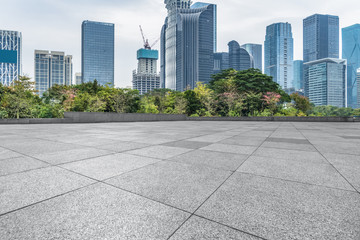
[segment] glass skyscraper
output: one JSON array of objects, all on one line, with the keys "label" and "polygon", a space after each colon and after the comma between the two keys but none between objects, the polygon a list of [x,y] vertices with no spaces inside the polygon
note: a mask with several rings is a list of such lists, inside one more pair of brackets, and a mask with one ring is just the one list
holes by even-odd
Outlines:
[{"label": "glass skyscraper", "polygon": [[272,76],[274,81],[278,83],[283,89],[288,89],[293,88],[293,42],[292,29],[291,24],[287,23],[276,23],[267,27],[266,31],[265,48],[265,74]]},{"label": "glass skyscraper", "polygon": [[255,44],[250,43],[240,46],[243,48],[247,50],[249,54],[253,57],[254,64],[254,68],[263,71],[262,54],[262,45],[260,44]]},{"label": "glass skyscraper", "polygon": [[346,79],[346,64],[347,66],[346,60],[326,58],[305,63],[307,73],[309,81],[309,100],[317,106],[328,105],[339,107],[346,107],[347,105],[346,94],[347,96]]},{"label": "glass skyscraper", "polygon": [[[325,15],[316,14],[311,16],[310,16],[303,20],[303,57],[304,63],[321,59],[328,58],[339,58],[339,16]],[[304,75],[305,87],[305,95],[308,96],[308,76]],[[304,68],[308,67],[305,64]],[[305,74],[308,71],[304,71]]]},{"label": "glass skyscraper", "polygon": [[218,74],[219,73],[223,70],[229,69],[229,53],[225,52],[220,52],[222,53],[215,53],[214,56],[214,74]]},{"label": "glass skyscraper", "polygon": [[34,56],[35,74],[35,87],[38,92],[40,96],[50,88],[55,85],[71,85],[72,81],[72,56],[65,56],[65,52],[58,52],[52,51],[52,52],[40,50],[35,50]]},{"label": "glass skyscraper", "polygon": [[301,60],[295,60],[293,63],[293,74],[294,72],[293,81],[293,86],[295,91],[298,92],[302,92],[304,91],[303,70],[303,61]]},{"label": "glass skyscraper", "polygon": [[0,30],[0,83],[7,86],[11,85],[14,81],[19,79],[19,77],[22,73],[22,35],[20,32],[14,31]]},{"label": "glass skyscraper", "polygon": [[115,37],[114,28],[114,24],[89,21],[84,21],[82,24],[82,76],[83,82],[91,82],[97,80],[99,84],[104,85],[109,84],[114,85],[114,43]]},{"label": "glass skyscraper", "polygon": [[360,24],[356,24],[342,29],[342,58],[347,60],[348,67],[347,70],[347,78],[348,100],[348,106],[355,108],[360,108],[357,102],[358,95],[357,82],[357,69],[360,68]]},{"label": "glass skyscraper", "polygon": [[357,96],[357,103],[359,107],[360,105],[360,67],[357,71],[357,91],[358,89]]},{"label": "glass skyscraper", "polygon": [[162,30],[161,45],[161,78],[162,84],[167,88],[180,91],[190,88],[194,88],[197,82],[209,83],[213,72],[214,60],[214,51],[216,48],[216,5],[204,3],[197,3],[191,6],[191,0],[165,0],[166,7],[168,10],[168,16]]},{"label": "glass skyscraper", "polygon": [[254,67],[254,62],[253,58],[245,48],[240,47],[239,43],[235,41],[232,41],[228,43],[229,51],[229,67],[234,69],[238,71],[246,70]]}]

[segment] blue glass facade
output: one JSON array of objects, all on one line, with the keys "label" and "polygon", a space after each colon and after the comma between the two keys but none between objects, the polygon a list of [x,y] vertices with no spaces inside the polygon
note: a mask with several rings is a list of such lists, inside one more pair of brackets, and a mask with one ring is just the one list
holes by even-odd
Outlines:
[{"label": "blue glass facade", "polygon": [[18,80],[19,76],[23,73],[21,72],[22,62],[22,36],[20,32],[14,31],[0,30],[0,83],[7,86],[11,85],[15,80]]},{"label": "blue glass facade", "polygon": [[360,67],[357,71],[357,91],[358,89],[357,96],[357,105],[360,106]]},{"label": "blue glass facade", "polygon": [[348,106],[355,108],[360,108],[357,100],[358,98],[357,69],[360,68],[360,24],[356,24],[342,29],[342,58],[347,60],[348,67],[347,70],[347,76]]},{"label": "blue glass facade", "polygon": [[326,58],[306,63],[303,65],[308,66],[304,69],[306,69],[309,81],[309,100],[317,106],[327,105],[339,107],[346,107],[347,105],[346,97],[347,93],[346,82],[346,60]]},{"label": "blue glass facade", "polygon": [[276,23],[267,27],[266,31],[265,48],[265,74],[273,77],[273,81],[277,82],[283,89],[288,89],[293,88],[293,44],[292,29],[291,24],[287,23]]},{"label": "blue glass facade", "polygon": [[[339,16],[325,15],[316,14],[311,16],[310,16],[303,20],[303,57],[304,63],[321,59],[328,58],[339,58]],[[308,76],[304,74],[305,88],[305,95],[308,96]],[[304,71],[305,74],[308,71]],[[303,67],[306,68],[306,65]]]},{"label": "blue glass facade", "polygon": [[162,38],[161,48],[163,52],[161,54],[161,78],[162,84],[167,88],[180,91],[190,88],[194,88],[197,82],[209,83],[213,72],[214,60],[214,49],[216,49],[216,5],[203,3],[190,6],[191,0],[166,0],[165,3],[168,10],[168,16],[162,31]]},{"label": "blue glass facade", "polygon": [[96,79],[100,85],[104,85],[109,84],[114,86],[114,42],[115,38],[114,33],[114,24],[88,21],[84,21],[82,24],[82,76],[83,82],[91,82]]},{"label": "blue glass facade", "polygon": [[260,44],[253,44],[250,43],[242,45],[242,48],[246,49],[249,54],[253,57],[254,64],[254,68],[263,71],[263,66],[262,49],[262,45]]},{"label": "blue glass facade", "polygon": [[304,76],[303,69],[303,61],[301,60],[295,60],[293,63],[293,74],[294,72],[293,81],[293,86],[295,91],[298,92],[302,92],[304,91],[304,87],[303,74]]},{"label": "blue glass facade", "polygon": [[234,69],[238,71],[246,70],[254,67],[254,63],[253,58],[249,53],[248,51],[241,47],[240,47],[239,43],[235,41],[232,41],[228,43],[229,51],[229,67]]},{"label": "blue glass facade", "polygon": [[225,52],[221,52],[223,53],[215,53],[214,56],[214,74],[218,74],[219,73],[223,70],[229,69],[230,68],[229,63],[229,53]]}]

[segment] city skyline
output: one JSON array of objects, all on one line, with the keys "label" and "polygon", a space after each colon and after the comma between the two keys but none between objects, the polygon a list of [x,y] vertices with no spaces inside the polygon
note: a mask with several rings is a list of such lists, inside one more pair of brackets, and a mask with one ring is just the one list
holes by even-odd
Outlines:
[{"label": "city skyline", "polygon": [[[115,86],[120,87],[131,86],[132,71],[137,61],[133,54],[143,44],[138,27],[139,23],[143,25],[145,33],[150,40],[155,40],[160,36],[160,32],[166,13],[162,0],[150,1],[144,0],[134,1],[83,1],[71,2],[67,1],[57,2],[50,2],[42,0],[36,0],[30,4],[26,1],[17,0],[10,2],[6,2],[3,6],[6,11],[0,17],[0,21],[6,23],[0,28],[23,32],[23,72],[33,78],[34,76],[33,49],[56,49],[74,56],[74,73],[81,71],[81,21],[88,20],[111,22],[116,24],[115,69]],[[278,22],[288,22],[292,24],[294,37],[294,60],[302,59],[302,20],[315,13],[336,15],[340,16],[340,28],[346,27],[359,22],[354,16],[360,16],[360,10],[345,7],[357,2],[350,0],[340,6],[334,1],[328,1],[325,7],[317,2],[303,1],[299,3],[289,3],[285,1],[280,1],[275,8],[265,1],[260,1],[249,3],[243,3],[233,0],[223,1],[215,0],[203,1],[218,4],[218,52],[227,51],[227,43],[236,39],[240,45],[247,43],[264,43],[266,26]],[[159,43],[154,47],[159,50]],[[17,14],[12,14],[16,8]],[[31,6],[36,5],[36,10]],[[20,16],[26,16],[26,20]]]}]

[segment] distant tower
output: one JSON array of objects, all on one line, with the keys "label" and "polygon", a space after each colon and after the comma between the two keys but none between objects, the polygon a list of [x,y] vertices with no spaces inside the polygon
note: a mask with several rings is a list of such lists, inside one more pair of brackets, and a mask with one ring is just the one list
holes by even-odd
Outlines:
[{"label": "distant tower", "polygon": [[72,56],[65,56],[65,52],[58,52],[52,51],[52,52],[40,50],[35,50],[34,56],[35,74],[35,87],[38,92],[40,96],[50,88],[55,85],[71,85],[72,79]]},{"label": "distant tower", "polygon": [[19,77],[22,73],[22,35],[20,32],[14,31],[0,30],[0,83],[7,86],[11,85],[14,81],[19,79]]},{"label": "distant tower", "polygon": [[229,53],[225,52],[220,52],[222,53],[215,53],[214,56],[214,70],[213,74],[217,74],[221,72],[223,70],[229,69]]},{"label": "distant tower", "polygon": [[291,24],[287,23],[276,23],[267,27],[266,31],[265,50],[265,74],[272,76],[274,81],[278,83],[283,89],[291,89],[293,86],[293,44],[292,29]]},{"label": "distant tower", "polygon": [[254,67],[254,63],[253,58],[246,49],[242,48],[236,41],[232,41],[228,43],[229,51],[229,67],[234,69],[238,71],[246,70]]},{"label": "distant tower", "polygon": [[89,21],[84,21],[82,24],[82,73],[83,83],[90,82],[97,80],[99,84],[104,85],[109,84],[114,86],[114,53],[115,29],[114,24],[110,23],[106,23]]},{"label": "distant tower", "polygon": [[[304,70],[304,74],[308,72],[306,63],[308,62],[326,58],[339,58],[339,17],[337,16],[315,14],[315,15],[310,16],[303,20],[303,50]],[[305,95],[308,96],[309,90],[308,76],[304,75],[305,87]]]},{"label": "distant tower", "polygon": [[243,48],[247,50],[249,54],[253,57],[254,63],[254,68],[263,71],[262,66],[262,45],[260,44],[255,44],[250,43],[240,46]]},{"label": "distant tower", "polygon": [[294,75],[293,80],[293,86],[295,91],[298,92],[304,92],[303,70],[303,61],[301,60],[295,60],[293,63],[294,70],[293,71]]},{"label": "distant tower", "polygon": [[141,95],[142,95],[155,89],[160,89],[160,75],[157,71],[157,62],[159,54],[157,50],[145,49],[139,49],[137,52],[138,66],[137,70],[133,70],[133,89],[137,89]]},{"label": "distant tower", "polygon": [[80,73],[76,73],[75,76],[75,85],[79,85],[82,84],[82,74]]},{"label": "distant tower", "polygon": [[357,95],[357,103],[359,107],[360,105],[360,67],[357,71],[357,92],[358,90]]}]

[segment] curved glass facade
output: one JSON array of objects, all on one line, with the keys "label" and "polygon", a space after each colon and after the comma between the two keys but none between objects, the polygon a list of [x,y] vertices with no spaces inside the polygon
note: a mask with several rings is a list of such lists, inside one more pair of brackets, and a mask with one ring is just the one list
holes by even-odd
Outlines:
[{"label": "curved glass facade", "polygon": [[247,50],[249,54],[253,57],[254,63],[254,68],[263,71],[262,56],[262,45],[260,44],[255,44],[250,43],[240,46],[243,48]]},{"label": "curved glass facade", "polygon": [[291,24],[287,23],[276,23],[267,27],[266,31],[265,50],[265,74],[272,76],[274,81],[278,83],[283,89],[288,89],[293,88],[293,44],[292,29]]},{"label": "curved glass facade", "polygon": [[360,68],[360,24],[356,24],[342,29],[342,58],[347,60],[348,67],[347,70],[347,77],[348,99],[348,106],[355,108],[360,108],[357,102],[358,97],[357,69]]},{"label": "curved glass facade", "polygon": [[229,49],[229,67],[239,71],[246,70],[254,67],[254,63],[253,58],[245,48],[240,47],[239,43],[235,41],[231,41],[228,45]]},{"label": "curved glass facade", "polygon": [[82,24],[82,74],[83,82],[91,82],[96,79],[100,85],[104,85],[109,84],[114,85],[114,24],[88,21],[84,21]]}]

